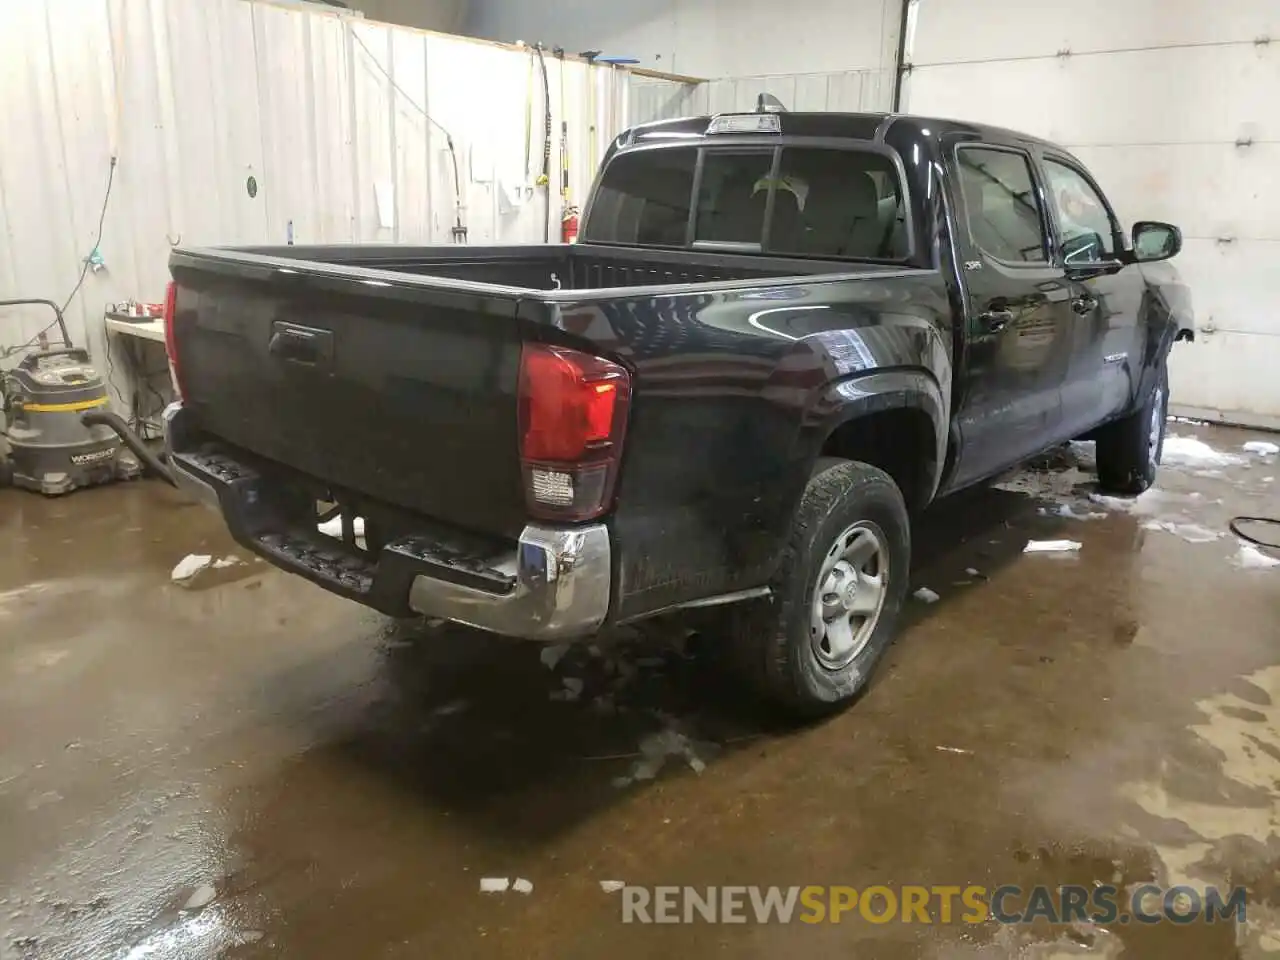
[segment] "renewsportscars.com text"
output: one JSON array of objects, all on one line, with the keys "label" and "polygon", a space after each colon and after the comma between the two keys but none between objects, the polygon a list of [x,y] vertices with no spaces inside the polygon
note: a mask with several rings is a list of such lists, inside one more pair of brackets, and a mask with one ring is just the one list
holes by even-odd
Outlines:
[{"label": "renewsportscars.com text", "polygon": [[1130,889],[1107,885],[1020,888],[1009,884],[1000,887],[920,885],[852,887],[848,886],[731,886],[709,887],[624,885],[620,889],[621,918],[624,923],[702,923],[813,924],[849,922],[926,924],[979,923],[1023,924],[1042,919],[1054,924],[1085,921],[1100,925],[1245,921],[1246,889],[1145,884]]}]

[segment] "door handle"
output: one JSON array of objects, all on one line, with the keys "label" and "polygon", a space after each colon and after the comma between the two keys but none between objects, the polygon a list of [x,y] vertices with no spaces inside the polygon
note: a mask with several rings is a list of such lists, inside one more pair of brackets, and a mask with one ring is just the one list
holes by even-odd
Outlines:
[{"label": "door handle", "polygon": [[989,332],[1000,332],[1013,322],[1015,318],[1013,311],[1006,309],[991,309],[980,314],[979,318]]},{"label": "door handle", "polygon": [[1074,298],[1071,302],[1072,310],[1077,314],[1083,315],[1091,312],[1098,307],[1099,303],[1098,299],[1089,296]]}]

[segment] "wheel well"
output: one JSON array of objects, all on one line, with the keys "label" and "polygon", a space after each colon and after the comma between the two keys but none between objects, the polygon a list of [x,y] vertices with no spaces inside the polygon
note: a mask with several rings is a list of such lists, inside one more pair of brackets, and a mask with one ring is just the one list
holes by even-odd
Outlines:
[{"label": "wheel well", "polygon": [[926,412],[914,408],[902,408],[868,414],[841,425],[825,440],[820,456],[860,461],[876,466],[890,475],[901,490],[908,507],[913,512],[925,506],[932,492],[932,483],[936,468],[936,441],[933,423]]}]

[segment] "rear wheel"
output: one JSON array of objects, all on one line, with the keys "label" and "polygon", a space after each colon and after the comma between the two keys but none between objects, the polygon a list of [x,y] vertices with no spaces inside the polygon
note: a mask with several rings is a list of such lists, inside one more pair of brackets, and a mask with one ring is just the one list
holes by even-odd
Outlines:
[{"label": "rear wheel", "polygon": [[1168,404],[1167,369],[1162,365],[1154,386],[1142,406],[1128,416],[1103,427],[1097,436],[1097,461],[1099,485],[1107,491],[1129,494],[1140,494],[1153,484],[1162,454]]},{"label": "rear wheel", "polygon": [[731,639],[735,661],[758,692],[795,715],[810,717],[828,713],[848,703],[864,689],[876,664],[895,635],[909,577],[910,533],[908,513],[900,490],[885,472],[861,462],[833,461],[810,478],[768,600],[744,604],[733,612],[736,628]]}]

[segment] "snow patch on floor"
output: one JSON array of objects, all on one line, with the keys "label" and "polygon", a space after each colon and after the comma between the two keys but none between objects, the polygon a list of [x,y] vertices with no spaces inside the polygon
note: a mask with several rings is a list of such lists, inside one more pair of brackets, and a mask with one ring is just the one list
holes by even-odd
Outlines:
[{"label": "snow patch on floor", "polygon": [[636,782],[654,779],[670,757],[680,758],[698,775],[706,769],[706,761],[699,754],[711,749],[711,745],[697,744],[673,725],[647,735],[639,743],[640,757],[634,761],[629,775],[613,779],[614,787],[624,787]]},{"label": "snow patch on floor", "polygon": [[1078,512],[1071,503],[1061,503],[1055,508],[1041,507],[1038,512],[1044,516],[1052,516],[1081,521],[1104,519],[1108,514],[1104,511],[1095,511],[1083,510]]},{"label": "snow patch on floor", "polygon": [[171,573],[171,581],[176,582],[183,582],[193,578],[202,571],[211,566],[214,558],[210,555],[200,555],[192,554],[183,558],[173,569]]},{"label": "snow patch on floor", "polygon": [[1076,541],[1060,539],[1058,540],[1030,540],[1024,549],[1023,553],[1060,553],[1077,552],[1082,549],[1082,544]]},{"label": "snow patch on floor", "polygon": [[48,591],[50,584],[42,582],[35,582],[11,589],[0,591],[0,617],[8,616],[12,610],[28,601],[34,596]]},{"label": "snow patch on floor", "polygon": [[921,587],[914,592],[913,596],[917,599],[930,604],[937,602],[940,598],[939,594],[927,587]]},{"label": "snow patch on floor", "polygon": [[1219,451],[1197,438],[1173,435],[1165,437],[1162,452],[1162,465],[1217,467],[1242,463],[1244,458],[1237,455]]},{"label": "snow patch on floor", "polygon": [[1250,441],[1243,444],[1242,450],[1261,456],[1268,456],[1280,453],[1280,445],[1266,441]]},{"label": "snow patch on floor", "polygon": [[216,898],[217,894],[216,890],[214,886],[206,883],[201,885],[194,890],[184,905],[183,910],[196,910],[201,909],[209,904]]},{"label": "snow patch on floor", "polygon": [[1224,534],[1194,523],[1181,523],[1169,520],[1150,520],[1143,523],[1143,529],[1167,532],[1193,544],[1213,542],[1221,538]]},{"label": "snow patch on floor", "polygon": [[1280,559],[1265,552],[1253,544],[1241,543],[1234,563],[1242,569],[1269,569],[1280,565]]},{"label": "snow patch on floor", "polygon": [[541,649],[539,654],[541,663],[548,669],[554,671],[556,667],[566,654],[571,649],[571,645],[567,643],[553,644],[545,646]]},{"label": "snow patch on floor", "polygon": [[1094,493],[1088,496],[1089,501],[1114,511],[1124,512],[1139,516],[1153,515],[1174,502],[1194,499],[1186,495],[1172,493],[1153,487],[1136,497],[1126,498]]}]

